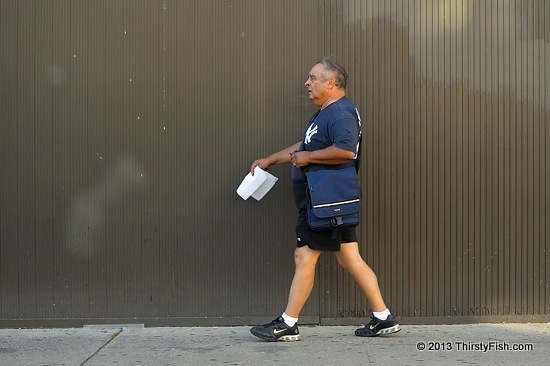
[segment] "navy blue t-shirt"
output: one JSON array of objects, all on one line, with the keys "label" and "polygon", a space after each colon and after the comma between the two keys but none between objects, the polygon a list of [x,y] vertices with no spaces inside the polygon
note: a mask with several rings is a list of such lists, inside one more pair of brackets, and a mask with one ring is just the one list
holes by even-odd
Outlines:
[{"label": "navy blue t-shirt", "polygon": [[[317,112],[311,119],[306,130],[303,135],[300,150],[305,151],[313,151],[322,149],[332,146],[345,150],[351,151],[357,154],[361,136],[361,127],[359,114],[353,103],[348,98],[344,97],[329,105],[324,109]],[[305,196],[306,190],[306,186],[299,183],[305,181],[305,172],[321,169],[339,169],[350,166],[355,166],[356,161],[353,159],[346,163],[338,165],[329,165],[311,164],[304,168],[297,168],[293,166],[291,174],[292,179],[295,184],[294,190],[296,203],[299,207]]]}]

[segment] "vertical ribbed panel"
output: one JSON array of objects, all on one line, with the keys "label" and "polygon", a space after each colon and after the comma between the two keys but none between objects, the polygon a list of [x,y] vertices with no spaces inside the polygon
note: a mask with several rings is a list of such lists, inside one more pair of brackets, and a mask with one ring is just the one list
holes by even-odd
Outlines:
[{"label": "vertical ribbed panel", "polygon": [[[270,168],[280,181],[261,202],[241,200],[234,192],[253,160],[297,142],[314,108],[305,95],[303,83],[313,62],[324,54],[336,57],[350,73],[348,95],[359,107],[365,132],[361,176],[365,201],[360,232],[361,251],[378,276],[386,302],[392,311],[401,317],[548,315],[550,304],[548,259],[550,167],[550,70],[550,7],[546,1],[401,0],[310,0],[306,1],[200,0],[52,1],[2,0],[0,10],[0,319],[259,317],[273,316],[283,311],[293,270],[295,212],[287,165]],[[331,255],[321,257],[317,284],[302,315],[330,319],[368,316],[369,303]]]},{"label": "vertical ribbed panel", "polygon": [[[242,201],[234,192],[253,160],[296,142],[313,109],[304,94],[303,80],[317,53],[315,38],[317,19],[311,16],[312,2],[301,2],[287,15],[289,2],[209,1],[66,1],[7,1],[1,3],[2,79],[2,163],[0,233],[2,283],[1,318],[48,318],[209,317],[268,316],[284,307],[292,272],[294,210],[287,166],[271,169],[281,181],[262,202]],[[318,295],[314,295],[303,314],[319,316]],[[310,42],[296,42],[298,34]]]},{"label": "vertical ribbed panel", "polygon": [[0,306],[3,316],[12,316],[19,313],[18,304],[20,300],[14,298],[19,286],[17,277],[18,271],[18,265],[14,258],[18,258],[17,231],[17,212],[18,208],[17,197],[17,140],[18,133],[17,128],[17,102],[19,98],[17,94],[18,78],[17,72],[18,66],[17,47],[17,22],[12,20],[17,18],[17,1],[2,3],[0,9],[0,44],[2,48],[2,57],[0,57],[0,70],[7,70],[11,72],[0,71],[0,129],[0,165],[3,171],[0,175],[0,279],[1,283],[0,290]]},{"label": "vertical ribbed panel", "polygon": [[[352,89],[347,92],[357,103],[366,125],[366,145],[362,176],[366,206],[362,234],[362,251],[376,272],[387,304],[397,315],[415,317],[547,314],[550,308],[547,286],[549,281],[548,262],[548,156],[549,121],[548,33],[549,6],[543,1],[450,1],[321,1],[321,50],[338,58],[347,66],[352,78]],[[369,306],[343,270],[327,271],[321,292],[327,297],[321,309],[323,318],[365,316]],[[336,261],[325,259],[325,266],[337,269]]]}]

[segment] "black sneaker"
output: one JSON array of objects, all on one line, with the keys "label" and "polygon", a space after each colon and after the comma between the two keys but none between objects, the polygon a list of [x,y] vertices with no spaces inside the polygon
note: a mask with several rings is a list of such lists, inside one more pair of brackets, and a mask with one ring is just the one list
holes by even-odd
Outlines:
[{"label": "black sneaker", "polygon": [[281,316],[269,323],[264,325],[251,328],[250,332],[254,335],[265,340],[270,341],[298,341],[301,339],[298,328],[297,323],[292,327],[290,327],[286,324]]},{"label": "black sneaker", "polygon": [[389,315],[387,319],[383,321],[379,319],[372,315],[372,321],[363,328],[357,329],[354,335],[364,337],[369,337],[388,334],[399,332],[401,329],[400,325],[398,324],[393,315]]}]

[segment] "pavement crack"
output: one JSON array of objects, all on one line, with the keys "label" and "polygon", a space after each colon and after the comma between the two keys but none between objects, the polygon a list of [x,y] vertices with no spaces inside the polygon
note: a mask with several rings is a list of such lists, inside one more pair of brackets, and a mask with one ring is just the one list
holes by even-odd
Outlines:
[{"label": "pavement crack", "polygon": [[116,332],[100,347],[92,354],[83,361],[80,365],[81,366],[85,365],[88,361],[89,361],[103,349],[114,340],[117,336],[121,334],[123,330],[123,327]]}]

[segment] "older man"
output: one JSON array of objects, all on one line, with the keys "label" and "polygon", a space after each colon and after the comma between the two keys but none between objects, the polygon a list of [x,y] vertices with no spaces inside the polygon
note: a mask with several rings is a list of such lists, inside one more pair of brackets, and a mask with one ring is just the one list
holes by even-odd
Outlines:
[{"label": "older man", "polygon": [[306,215],[307,196],[306,171],[320,169],[339,169],[356,166],[361,134],[360,116],[355,106],[346,96],[345,90],[348,76],[344,68],[330,59],[324,58],[312,67],[305,83],[309,98],[319,109],[311,119],[301,141],[287,148],[252,163],[251,169],[252,175],[256,165],[264,170],[275,164],[292,163],[292,177],[294,194],[299,216],[296,223],[297,246],[294,256],[295,271],[286,308],[283,314],[270,323],[252,328],[251,333],[258,337],[270,341],[295,341],[301,339],[297,323],[299,315],[313,288],[316,264],[320,255],[324,251],[335,252],[339,264],[350,272],[373,308],[372,322],[354,332],[358,336],[374,336],[398,332],[401,328],[385,304],[380,291],[376,275],[364,261],[359,252],[355,226],[351,227],[326,231],[313,231],[308,225]]}]

